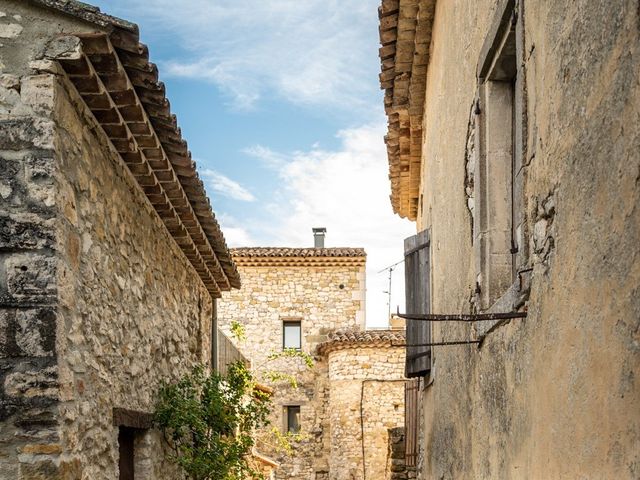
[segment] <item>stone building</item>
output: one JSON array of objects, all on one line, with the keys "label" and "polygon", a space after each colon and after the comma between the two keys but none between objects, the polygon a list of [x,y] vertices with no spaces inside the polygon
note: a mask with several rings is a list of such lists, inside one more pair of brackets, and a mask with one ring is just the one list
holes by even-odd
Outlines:
[{"label": "stone building", "polygon": [[[407,345],[407,370],[409,375],[420,378],[418,425],[417,434],[419,478],[458,479],[505,478],[636,478],[640,477],[640,386],[637,380],[640,363],[640,16],[637,1],[427,0],[383,0],[379,9],[382,71],[380,78],[390,127],[386,136],[394,212],[415,222],[418,235],[407,240],[408,306]],[[485,321],[488,312],[504,316]]]},{"label": "stone building", "polygon": [[405,337],[403,331],[383,330],[337,332],[331,335],[329,340],[321,344],[317,350],[322,362],[326,362],[327,373],[328,399],[325,405],[325,423],[329,428],[324,432],[330,446],[328,458],[328,474],[324,477],[331,480],[367,480],[383,480],[389,478],[390,471],[388,430],[404,424],[404,395],[405,389],[404,366],[405,355],[404,351]]},{"label": "stone building", "polygon": [[165,456],[165,447],[158,433],[148,428],[159,382],[176,378],[197,362],[209,362],[212,357],[211,340],[215,332],[214,305],[221,292],[240,286],[239,277],[164,92],[155,65],[149,62],[147,47],[138,42],[138,26],[103,14],[93,7],[70,0],[0,0],[0,348],[0,477],[7,479],[129,479],[174,479],[182,477]]},{"label": "stone building", "polygon": [[[233,291],[224,294],[217,308],[221,329],[230,333],[230,325],[236,321],[244,326],[246,337],[244,341],[235,340],[239,349],[251,360],[256,371],[265,373],[274,371],[296,376],[297,388],[278,378],[263,378],[266,383],[274,387],[272,426],[283,433],[300,431],[302,437],[294,440],[292,455],[286,455],[263,443],[259,446],[279,463],[275,478],[284,479],[343,480],[363,478],[363,458],[368,471],[366,479],[384,479],[387,454],[387,428],[402,425],[404,402],[404,337],[402,332],[365,331],[365,251],[357,248],[325,248],[321,239],[316,248],[247,248],[231,249],[242,278],[243,294]],[[315,366],[309,370],[299,358],[268,359],[271,354],[280,352],[285,348],[297,348],[314,356]]]}]

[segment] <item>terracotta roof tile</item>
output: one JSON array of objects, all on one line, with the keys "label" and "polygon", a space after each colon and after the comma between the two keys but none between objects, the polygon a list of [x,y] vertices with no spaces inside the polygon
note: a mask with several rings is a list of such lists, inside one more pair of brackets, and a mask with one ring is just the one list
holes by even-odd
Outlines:
[{"label": "terracotta roof tile", "polygon": [[230,250],[233,257],[365,257],[366,255],[364,248],[299,248],[277,247],[244,247],[242,248],[233,248]]},{"label": "terracotta roof tile", "polygon": [[329,339],[318,346],[317,349],[318,354],[322,355],[335,350],[363,347],[404,347],[406,342],[405,330],[367,330],[363,331],[351,330],[344,330],[342,331],[337,331],[329,335]]},{"label": "terracotta roof tile", "polygon": [[360,248],[299,248],[277,247],[251,247],[231,249],[232,258],[239,267],[359,267],[363,267],[366,262],[366,254],[364,249]]}]

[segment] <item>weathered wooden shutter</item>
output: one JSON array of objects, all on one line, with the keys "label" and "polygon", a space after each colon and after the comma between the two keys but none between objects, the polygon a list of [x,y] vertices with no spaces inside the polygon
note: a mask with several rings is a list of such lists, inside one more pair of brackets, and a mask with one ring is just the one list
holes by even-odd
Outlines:
[{"label": "weathered wooden shutter", "polygon": [[[424,230],[415,235],[405,239],[405,279],[406,313],[411,314],[430,314],[430,240],[428,230]],[[431,348],[426,346],[409,346],[412,345],[429,343],[431,339],[430,321],[406,319],[406,342],[408,346],[406,352],[405,374],[408,378],[427,375],[430,371],[431,361]]]},{"label": "weathered wooden shutter", "polygon": [[418,445],[418,433],[419,409],[418,405],[419,383],[419,379],[410,379],[405,384],[405,464],[409,467],[415,467],[417,462]]}]

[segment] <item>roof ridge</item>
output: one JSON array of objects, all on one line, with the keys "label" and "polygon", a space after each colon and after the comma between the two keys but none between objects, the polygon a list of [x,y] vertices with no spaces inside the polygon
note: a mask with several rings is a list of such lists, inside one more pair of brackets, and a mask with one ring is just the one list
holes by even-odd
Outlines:
[{"label": "roof ridge", "polygon": [[139,30],[137,24],[102,12],[100,7],[77,0],[28,0],[32,3],[47,8],[53,9],[61,12],[65,14],[79,18],[88,22],[96,24],[102,27],[108,27],[110,26],[122,29],[135,33]]}]

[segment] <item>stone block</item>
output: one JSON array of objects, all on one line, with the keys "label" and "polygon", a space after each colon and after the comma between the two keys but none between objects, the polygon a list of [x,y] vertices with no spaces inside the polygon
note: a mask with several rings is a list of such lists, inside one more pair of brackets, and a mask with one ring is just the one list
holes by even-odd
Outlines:
[{"label": "stone block", "polygon": [[34,148],[49,149],[53,151],[54,147],[55,125],[53,121],[37,118],[27,117],[25,118],[12,118],[0,120],[0,131],[4,132],[0,140],[0,150],[24,150]]},{"label": "stone block", "polygon": [[54,109],[55,103],[55,79],[54,75],[42,74],[29,76],[22,79],[20,93],[23,103],[30,106],[35,113],[49,113]]},{"label": "stone block", "polygon": [[26,300],[34,297],[38,298],[55,295],[56,291],[56,283],[55,279],[56,271],[56,258],[39,254],[16,254],[5,259],[4,264],[7,290],[9,294],[18,300]]},{"label": "stone block", "polygon": [[15,344],[21,353],[26,356],[53,356],[55,351],[56,329],[56,313],[51,309],[29,309],[27,310],[18,310],[15,315],[16,324],[15,335]]},{"label": "stone block", "polygon": [[23,169],[21,161],[14,158],[9,158],[9,156],[0,154],[0,205],[6,202],[12,203],[11,198],[15,196],[17,190],[20,188],[20,184],[23,179]]},{"label": "stone block", "polygon": [[4,384],[4,392],[6,396],[13,397],[20,397],[29,398],[40,397],[57,398],[58,390],[58,386],[57,367],[52,366],[40,369],[38,368],[24,371],[17,371],[7,375]]},{"label": "stone block", "polygon": [[53,460],[48,460],[38,461],[31,463],[27,463],[28,458],[24,458],[25,462],[20,465],[20,480],[63,480],[58,467]]},{"label": "stone block", "polygon": [[53,248],[55,241],[55,229],[53,219],[43,219],[37,215],[31,214],[16,214],[14,215],[0,214],[0,250],[5,249],[34,249]]},{"label": "stone block", "polygon": [[14,425],[24,431],[32,431],[38,433],[38,438],[49,438],[53,441],[56,441],[58,437],[57,433],[54,429],[57,427],[58,423],[57,409],[53,406],[49,408],[35,407],[26,410],[22,409],[14,421]]}]

